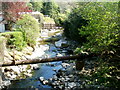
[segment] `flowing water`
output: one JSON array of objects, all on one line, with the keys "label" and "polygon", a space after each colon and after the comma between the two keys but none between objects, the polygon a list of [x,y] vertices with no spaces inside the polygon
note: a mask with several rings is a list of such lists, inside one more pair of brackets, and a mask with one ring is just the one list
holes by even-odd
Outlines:
[{"label": "flowing water", "polygon": [[[60,61],[58,62],[54,62],[46,63],[38,64],[40,68],[39,70],[35,70],[33,73],[33,76],[31,77],[29,77],[25,79],[13,81],[11,85],[10,84],[10,88],[32,88],[30,87],[35,88],[51,88],[50,86],[46,85],[42,85],[38,78],[40,77],[44,77],[46,79],[51,78],[55,73],[56,72],[52,70],[54,69],[58,70],[63,67],[61,65],[62,62]],[[49,42],[49,43],[41,45],[39,43],[38,48],[33,54],[37,56],[35,57],[41,57],[39,58],[48,57],[55,57],[59,54],[60,55],[65,55],[65,53],[61,50],[63,49],[57,48],[56,49],[55,42]],[[41,56],[40,51],[41,49],[39,47],[45,48],[47,49],[43,50],[43,52],[41,53],[43,53]]]}]

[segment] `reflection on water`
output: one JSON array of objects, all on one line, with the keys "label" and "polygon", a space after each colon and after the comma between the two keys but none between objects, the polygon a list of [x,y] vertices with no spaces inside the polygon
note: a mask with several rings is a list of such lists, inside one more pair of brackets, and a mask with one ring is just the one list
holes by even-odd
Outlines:
[{"label": "reflection on water", "polygon": [[46,85],[42,85],[39,80],[39,77],[44,77],[46,79],[51,78],[53,75],[54,74],[56,73],[52,70],[55,69],[57,70],[63,67],[59,64],[62,62],[52,62],[56,65],[53,67],[48,65],[48,63],[45,63],[40,65],[40,69],[35,71],[33,75],[33,77],[18,81],[16,81],[9,87],[14,88],[27,88],[31,87],[36,88],[52,88],[50,86]]},{"label": "reflection on water", "polygon": [[[53,70],[53,69],[60,70],[58,69],[62,68],[61,63],[61,61],[57,62],[53,62],[47,63],[39,64],[40,68],[39,70],[35,70],[32,77],[29,77],[25,79],[17,81],[13,81],[13,82],[10,86],[10,88],[32,88],[30,87],[35,88],[52,88],[50,86],[46,85],[42,85],[40,81],[39,82],[39,77],[45,77],[43,78],[48,79],[52,77],[55,73]],[[44,56],[47,57],[45,56],[51,57],[55,57],[56,56],[58,52],[56,47],[52,44],[49,44],[49,50],[45,50],[45,52]],[[54,63],[54,66],[51,66],[53,65]],[[57,52],[52,52],[55,51]],[[51,65],[49,65],[50,63]]]}]

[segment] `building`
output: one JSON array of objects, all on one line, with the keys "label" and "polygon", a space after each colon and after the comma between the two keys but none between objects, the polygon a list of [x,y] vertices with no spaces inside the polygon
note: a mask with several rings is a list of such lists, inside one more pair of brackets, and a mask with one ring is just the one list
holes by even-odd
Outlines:
[{"label": "building", "polygon": [[5,30],[5,26],[3,17],[2,12],[2,2],[0,2],[0,32],[4,32]]},{"label": "building", "polygon": [[0,32],[4,32],[5,30],[5,25],[3,17],[2,12],[0,12]]}]

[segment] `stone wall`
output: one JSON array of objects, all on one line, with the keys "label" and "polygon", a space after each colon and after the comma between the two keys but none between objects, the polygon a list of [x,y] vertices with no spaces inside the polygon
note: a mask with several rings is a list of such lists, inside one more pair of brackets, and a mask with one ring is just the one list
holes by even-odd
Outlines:
[{"label": "stone wall", "polygon": [[3,63],[4,59],[4,38],[2,36],[0,39],[0,85],[2,82],[2,69],[1,64]]}]

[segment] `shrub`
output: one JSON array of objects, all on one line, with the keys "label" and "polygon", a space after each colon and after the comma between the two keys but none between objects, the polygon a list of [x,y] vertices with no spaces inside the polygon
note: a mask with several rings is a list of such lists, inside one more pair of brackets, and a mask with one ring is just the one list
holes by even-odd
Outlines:
[{"label": "shrub", "polygon": [[62,26],[65,21],[66,20],[68,16],[65,14],[59,13],[57,17],[55,19],[55,23],[60,26]]},{"label": "shrub", "polygon": [[96,3],[90,2],[92,3],[88,3],[82,7],[80,7],[80,10],[82,14],[82,17],[87,20],[89,20],[89,21],[88,25],[83,27],[80,29],[79,30],[80,33],[78,33],[82,36],[88,36],[86,37],[88,42],[83,45],[85,46],[87,50],[88,49],[93,52],[109,52],[111,50],[115,51],[114,50],[113,45],[114,47],[118,45],[119,38],[120,34],[119,35],[119,30],[118,23],[120,22],[117,22],[118,18],[117,11],[118,7],[118,3],[109,2],[103,3]]},{"label": "shrub", "polygon": [[23,39],[23,35],[22,32],[4,32],[6,33],[1,33],[0,36],[4,36],[7,40],[7,42],[6,43],[8,48],[16,48],[18,50],[22,50],[22,49],[25,45],[25,43]]},{"label": "shrub", "polygon": [[64,29],[64,33],[65,35],[73,40],[77,41],[81,43],[82,43],[87,40],[84,39],[86,39],[85,36],[83,36],[79,35],[79,30],[81,27],[86,25],[87,24],[87,20],[83,19],[81,16],[81,14],[79,8],[76,8],[72,9],[72,10],[70,14],[69,14],[67,19],[65,21],[63,25]]},{"label": "shrub", "polygon": [[34,46],[36,43],[36,39],[38,38],[40,29],[39,26],[39,24],[35,18],[28,14],[24,14],[22,17],[22,19],[18,20],[15,27],[15,30],[20,31],[23,33],[24,41],[26,41],[26,43],[30,46]]},{"label": "shrub", "polygon": [[44,22],[49,23],[56,23],[53,21],[55,20],[49,17],[44,17]]}]

